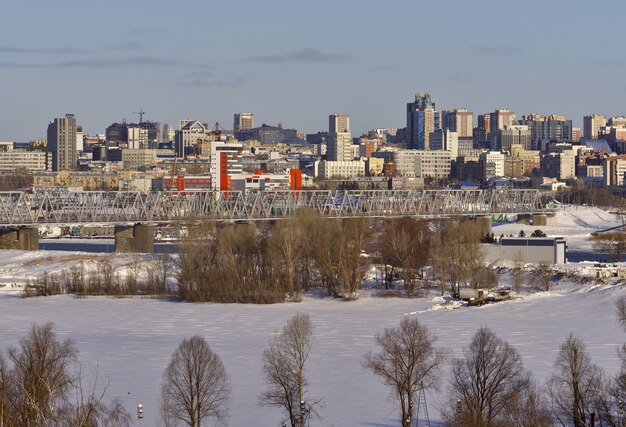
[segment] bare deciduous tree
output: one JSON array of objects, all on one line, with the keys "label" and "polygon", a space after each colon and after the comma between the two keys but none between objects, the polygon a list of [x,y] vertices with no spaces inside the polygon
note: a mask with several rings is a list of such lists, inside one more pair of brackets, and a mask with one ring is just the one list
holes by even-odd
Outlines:
[{"label": "bare deciduous tree", "polygon": [[416,292],[415,280],[419,271],[426,263],[428,258],[430,241],[429,237],[430,233],[427,226],[424,223],[412,218],[400,218],[398,219],[389,219],[384,222],[383,230],[379,237],[379,246],[383,262],[392,266],[402,269],[405,288],[408,295],[412,295]]},{"label": "bare deciduous tree", "polygon": [[[265,350],[263,356],[263,368],[268,388],[260,397],[262,405],[276,406],[284,410],[287,420],[292,427],[303,426],[320,402],[316,399],[312,399],[307,396],[308,380],[306,374],[306,364],[313,341],[313,326],[307,314],[297,314],[284,325],[282,329],[271,341],[269,346]],[[305,402],[305,408],[301,407],[301,402]]]},{"label": "bare deciduous tree", "polygon": [[523,387],[517,399],[512,402],[506,409],[502,417],[503,421],[503,426],[518,427],[550,427],[554,426],[554,422],[552,418],[550,410],[543,397],[538,387],[534,382],[530,382],[528,387]]},{"label": "bare deciduous tree", "polygon": [[563,425],[572,424],[576,427],[582,427],[588,425],[592,412],[599,414],[601,407],[601,403],[604,398],[604,374],[601,368],[593,363],[584,343],[581,339],[570,334],[561,345],[557,358],[554,364],[555,370],[548,380],[546,388],[550,399],[550,405],[555,416]]},{"label": "bare deciduous tree", "polygon": [[403,427],[410,427],[415,413],[416,398],[421,387],[425,389],[438,387],[438,373],[445,359],[445,352],[434,347],[435,337],[416,319],[403,318],[399,327],[385,330],[384,334],[376,336],[376,341],[380,348],[380,352],[374,353],[370,352],[366,354],[364,366],[372,370],[384,383],[392,388],[394,397],[399,401],[401,409],[401,421]]},{"label": "bare deciduous tree", "polygon": [[[62,342],[57,341],[52,322],[41,326],[34,325],[28,336],[21,341],[18,347],[11,347],[8,351],[8,358],[4,359],[0,354],[0,426],[7,427],[63,426],[68,425],[79,427],[103,427],[113,425],[120,427],[129,426],[130,418],[118,400],[106,405],[104,398],[107,389],[97,387],[97,376],[92,386],[85,390],[80,375],[75,375],[75,364],[77,360],[77,350],[69,339]],[[70,401],[73,393],[76,397],[75,402]]]},{"label": "bare deciduous tree", "polygon": [[74,402],[67,401],[63,408],[59,413],[56,425],[65,425],[75,427],[117,427],[130,426],[131,420],[130,416],[119,399],[115,399],[109,404],[105,403],[104,398],[109,385],[98,387],[98,371],[96,370],[95,375],[95,379],[92,384],[85,386],[82,376],[79,372],[74,384]]},{"label": "bare deciduous tree", "polygon": [[172,356],[171,360],[163,374],[163,381],[161,386],[162,410],[170,417],[180,421],[191,427],[200,427],[205,420],[212,418],[222,422],[227,416],[227,405],[231,395],[230,382],[222,361],[210,348],[206,340],[198,335],[183,340]]},{"label": "bare deciduous tree", "polygon": [[454,360],[452,366],[452,377],[450,385],[450,407],[444,411],[444,416],[450,426],[487,426],[500,425],[507,416],[507,409],[517,404],[524,390],[529,386],[530,378],[528,373],[523,367],[520,355],[515,348],[495,335],[489,328],[483,327],[476,332],[469,346],[464,352],[464,357]]},{"label": "bare deciduous tree", "polygon": [[273,261],[278,264],[282,274],[278,275],[285,281],[286,290],[294,299],[299,300],[300,283],[297,279],[297,267],[305,251],[304,229],[297,219],[286,219],[277,223],[272,231],[268,244]]},{"label": "bare deciduous tree", "polygon": [[17,422],[22,425],[27,426],[44,425],[56,416],[55,410],[61,406],[72,386],[71,366],[77,361],[77,350],[69,339],[62,342],[57,341],[52,323],[47,323],[42,326],[33,325],[28,336],[20,341],[19,346],[8,348],[8,360],[12,367],[12,372],[8,372],[9,380],[5,385],[9,388],[5,396]]}]

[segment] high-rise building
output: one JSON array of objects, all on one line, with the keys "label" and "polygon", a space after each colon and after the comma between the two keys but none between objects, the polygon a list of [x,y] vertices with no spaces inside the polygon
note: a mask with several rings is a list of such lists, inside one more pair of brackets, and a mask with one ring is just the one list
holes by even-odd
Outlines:
[{"label": "high-rise building", "polygon": [[184,119],[179,122],[179,130],[176,134],[176,142],[175,147],[176,153],[179,158],[198,155],[199,145],[203,142],[210,140],[210,136],[207,124],[196,121],[194,120]]},{"label": "high-rise building", "polygon": [[494,132],[505,128],[505,126],[510,126],[516,124],[516,114],[508,109],[506,108],[497,108],[494,113],[490,113],[490,132]]},{"label": "high-rise building", "polygon": [[442,129],[458,133],[458,137],[472,137],[473,125],[473,113],[465,108],[458,108],[453,110],[446,110],[441,113]]},{"label": "high-rise building", "polygon": [[473,131],[473,137],[475,141],[488,141],[489,139],[491,129],[490,122],[491,117],[489,113],[478,115],[478,120],[477,127]]},{"label": "high-rise building", "polygon": [[413,149],[430,150],[430,134],[441,127],[440,116],[440,112],[436,110],[435,102],[432,102],[431,95],[428,93],[422,96],[419,93],[415,95],[415,101],[407,104],[407,126],[406,128],[407,148]]},{"label": "high-rise building", "polygon": [[329,116],[329,131],[327,144],[326,159],[330,161],[352,161],[352,156],[351,147],[352,141],[350,125],[350,116],[346,114],[333,114]]},{"label": "high-rise building", "polygon": [[583,137],[589,139],[597,139],[598,137],[600,127],[606,126],[606,120],[605,116],[601,115],[589,115],[584,117],[583,124]]},{"label": "high-rise building", "polygon": [[607,125],[613,127],[622,127],[620,128],[626,127],[626,117],[622,116],[618,116],[614,117],[611,117],[608,121]]},{"label": "high-rise building", "polygon": [[232,190],[232,175],[242,175],[243,169],[239,157],[244,145],[240,143],[228,143],[221,141],[216,141],[211,144],[210,166],[211,168],[211,185],[214,190]]},{"label": "high-rise building", "polygon": [[68,114],[63,118],[56,118],[48,125],[47,134],[47,150],[50,154],[52,158],[52,171],[61,171],[66,170],[71,171],[76,169],[77,163],[77,152],[76,147],[77,129],[76,120],[73,114]]},{"label": "high-rise building", "polygon": [[252,129],[254,128],[254,117],[253,113],[235,113],[234,118],[233,131],[236,137],[238,137],[239,132]]},{"label": "high-rise building", "polygon": [[491,149],[510,153],[512,145],[521,145],[524,150],[531,150],[531,133],[529,127],[525,125],[509,125],[502,129],[497,130],[491,133]]},{"label": "high-rise building", "polygon": [[541,140],[572,140],[573,134],[572,120],[566,120],[564,115],[553,115],[545,116],[537,113],[533,113],[528,115],[524,115],[520,123],[529,127],[531,134],[531,141],[534,148],[539,147]]},{"label": "high-rise building", "polygon": [[448,130],[444,130],[440,129],[430,134],[430,150],[441,150],[450,152],[451,158],[455,159],[458,155],[458,150],[459,142],[458,133]]}]

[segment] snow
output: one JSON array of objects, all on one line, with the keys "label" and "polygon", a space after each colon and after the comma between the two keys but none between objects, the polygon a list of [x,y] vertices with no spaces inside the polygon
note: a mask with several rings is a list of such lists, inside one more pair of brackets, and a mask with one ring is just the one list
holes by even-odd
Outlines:
[{"label": "snow", "polygon": [[540,229],[549,236],[561,236],[566,237],[568,248],[578,250],[591,250],[594,244],[590,241],[591,233],[603,230],[623,224],[622,219],[620,216],[595,207],[577,206],[569,206],[557,211],[553,217],[549,216],[547,226],[542,227],[517,223],[493,223],[493,234],[498,238],[502,233],[506,236],[510,234],[517,236],[522,229],[528,237],[535,229]]},{"label": "snow", "polygon": [[[278,426],[282,416],[277,409],[259,406],[258,397],[265,387],[261,366],[261,355],[272,335],[290,317],[299,312],[308,312],[315,327],[315,341],[308,364],[310,380],[310,397],[323,397],[325,406],[320,412],[323,418],[311,425],[334,426],[397,426],[399,410],[389,396],[389,391],[373,374],[362,367],[364,353],[375,348],[374,337],[386,328],[395,327],[404,316],[417,317],[438,337],[437,345],[448,348],[452,357],[459,357],[478,327],[487,326],[518,349],[526,367],[532,370],[536,379],[543,382],[550,373],[559,345],[571,331],[585,340],[594,361],[612,375],[620,368],[616,350],[626,339],[626,335],[616,321],[615,302],[619,296],[626,295],[626,288],[618,283],[586,285],[565,282],[546,292],[524,295],[519,299],[478,307],[466,307],[459,304],[441,305],[446,300],[438,296],[416,299],[375,297],[371,291],[364,291],[358,301],[349,302],[306,296],[302,302],[268,305],[212,304],[191,304],[144,298],[73,297],[69,295],[22,299],[13,284],[21,284],[45,271],[54,272],[93,257],[109,257],[118,268],[147,255],[114,255],[53,251],[2,251],[0,258],[0,283],[7,285],[0,289],[0,350],[4,351],[24,336],[32,323],[54,322],[59,338],[72,338],[78,347],[84,372],[91,372],[97,365],[100,377],[110,382],[108,398],[120,397],[133,417],[137,403],[143,403],[147,425],[157,425],[160,377],[172,353],[183,338],[196,334],[203,335],[223,361],[232,381],[233,397],[230,407],[229,426]],[[549,235],[565,235],[570,248],[590,247],[585,240],[591,232],[622,223],[614,215],[592,208],[568,209],[557,213],[542,229]],[[428,407],[432,421],[443,403],[449,368],[448,364],[442,374],[442,393],[428,393]],[[539,227],[505,224],[494,227],[494,234],[517,234],[522,227],[527,234]],[[570,264],[566,267],[579,274],[590,271],[589,264]],[[369,270],[370,279],[375,278],[375,270]]]},{"label": "snow", "polygon": [[[308,312],[315,326],[315,343],[309,360],[311,396],[323,397],[326,405],[320,425],[396,425],[397,409],[388,398],[389,392],[370,372],[362,368],[363,355],[369,350],[375,350],[374,336],[387,328],[396,326],[403,316],[418,316],[438,337],[438,345],[446,347],[458,358],[479,326],[488,326],[518,349],[526,365],[540,381],[548,376],[559,344],[571,331],[580,335],[586,342],[595,362],[612,374],[619,368],[616,349],[626,338],[616,321],[613,307],[617,296],[625,294],[623,287],[610,285],[581,288],[569,285],[550,292],[534,294],[519,300],[478,307],[451,309],[436,309],[442,301],[441,297],[416,299],[362,297],[359,301],[348,302],[308,297],[302,302],[260,306],[229,304],[198,304],[178,303],[152,299],[76,298],[69,296],[24,299],[5,297],[0,299],[2,318],[0,341],[3,348],[16,343],[34,322],[54,321],[60,338],[72,337],[81,353],[81,361],[88,370],[98,364],[101,378],[110,380],[109,397],[120,397],[132,412],[137,402],[144,404],[148,424],[156,424],[160,378],[170,356],[183,337],[199,334],[205,337],[224,362],[233,386],[230,425],[268,426],[278,424],[280,414],[275,410],[258,406],[258,397],[264,387],[261,365],[261,355],[273,332],[297,312]],[[430,394],[429,399],[431,418],[437,414],[436,407],[442,397]]]}]

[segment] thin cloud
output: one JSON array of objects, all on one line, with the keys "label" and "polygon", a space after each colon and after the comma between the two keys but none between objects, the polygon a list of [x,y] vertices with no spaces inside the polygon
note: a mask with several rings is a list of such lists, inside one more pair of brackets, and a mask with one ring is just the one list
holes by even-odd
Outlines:
[{"label": "thin cloud", "polygon": [[474,46],[471,50],[473,54],[477,56],[492,57],[508,57],[517,55],[523,52],[522,50],[516,47],[509,46],[503,45],[496,45],[494,46]]},{"label": "thin cloud", "polygon": [[0,53],[7,53],[30,54],[84,54],[92,52],[85,49],[77,48],[65,47],[57,48],[59,47],[45,48],[31,48],[16,46],[0,46]]},{"label": "thin cloud", "polygon": [[284,63],[291,62],[314,63],[320,63],[347,62],[353,59],[349,54],[341,53],[326,53],[316,49],[310,48],[298,49],[300,50],[291,51],[281,54],[275,54],[247,57],[242,62],[268,63]]},{"label": "thin cloud", "polygon": [[136,40],[126,40],[113,43],[108,46],[116,49],[121,49],[131,51],[137,51],[145,49],[147,47],[146,43]]},{"label": "thin cloud", "polygon": [[138,55],[120,59],[99,58],[74,60],[49,63],[41,63],[40,64],[8,62],[0,63],[0,68],[109,68],[131,66],[177,67],[192,67],[199,68],[207,66],[203,64],[191,63],[165,58]]},{"label": "thin cloud", "polygon": [[193,88],[214,87],[229,87],[227,88],[241,87],[245,82],[245,77],[238,74],[233,74],[226,77],[216,77],[212,72],[206,72],[204,73],[201,72],[197,73],[190,73],[184,76],[182,80],[177,84],[180,86]]}]

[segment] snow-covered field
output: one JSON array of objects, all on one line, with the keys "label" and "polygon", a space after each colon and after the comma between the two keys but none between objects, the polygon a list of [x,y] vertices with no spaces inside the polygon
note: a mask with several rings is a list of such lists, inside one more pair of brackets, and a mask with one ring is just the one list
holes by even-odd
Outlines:
[{"label": "snow-covered field", "polygon": [[[138,298],[76,298],[69,296],[21,299],[13,283],[20,283],[44,271],[55,271],[76,263],[85,253],[4,251],[0,257],[0,283],[9,284],[0,290],[0,350],[4,350],[26,334],[33,322],[54,321],[59,336],[72,338],[79,349],[85,373],[98,364],[100,377],[110,380],[109,397],[120,397],[132,415],[137,402],[144,405],[147,425],[157,425],[159,386],[162,372],[172,353],[183,337],[199,334],[205,337],[224,362],[232,381],[233,394],[229,424],[235,426],[279,426],[280,415],[276,409],[258,406],[258,396],[264,388],[260,357],[273,332],[296,312],[309,312],[315,327],[315,341],[309,362],[312,397],[324,398],[323,418],[311,424],[326,426],[398,426],[398,410],[389,396],[389,390],[361,365],[365,351],[374,350],[374,335],[397,325],[403,316],[418,316],[438,337],[438,345],[449,348],[453,356],[459,357],[478,327],[488,326],[517,347],[526,365],[540,382],[549,375],[560,342],[572,331],[585,339],[594,361],[613,375],[619,367],[616,349],[626,338],[615,318],[615,300],[626,292],[622,285],[577,285],[566,282],[549,292],[526,295],[518,300],[479,307],[452,309],[443,308],[439,297],[415,299],[377,298],[366,292],[358,301],[346,302],[307,296],[303,302],[263,306],[228,304],[190,304]],[[572,208],[557,214],[544,229],[549,235],[565,235],[570,248],[585,244],[590,232],[620,224],[619,219],[598,209]],[[528,234],[538,227],[507,224],[494,227],[494,234],[517,234],[522,226]],[[433,420],[443,396],[430,394],[427,407]],[[123,266],[129,256],[114,257],[116,265]],[[443,385],[447,376],[444,370]]]},{"label": "snow-covered field", "polygon": [[517,236],[522,229],[527,236],[537,229],[540,229],[550,236],[561,236],[566,237],[569,249],[579,250],[579,251],[592,249],[593,244],[589,239],[591,233],[623,224],[621,217],[598,208],[578,206],[569,206],[557,211],[554,217],[548,217],[548,221],[547,226],[541,227],[516,223],[493,223],[493,234],[498,238],[501,234]]}]

